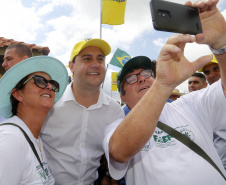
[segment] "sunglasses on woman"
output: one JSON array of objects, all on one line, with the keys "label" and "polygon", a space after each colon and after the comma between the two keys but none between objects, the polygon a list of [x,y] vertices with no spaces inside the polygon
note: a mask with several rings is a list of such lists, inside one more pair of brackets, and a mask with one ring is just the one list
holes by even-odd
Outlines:
[{"label": "sunglasses on woman", "polygon": [[59,92],[59,83],[54,80],[48,80],[45,78],[41,76],[37,75],[32,75],[31,77],[26,80],[23,84],[24,85],[31,79],[33,78],[35,84],[40,88],[45,89],[47,87],[48,83],[52,86],[52,90],[55,92]]}]

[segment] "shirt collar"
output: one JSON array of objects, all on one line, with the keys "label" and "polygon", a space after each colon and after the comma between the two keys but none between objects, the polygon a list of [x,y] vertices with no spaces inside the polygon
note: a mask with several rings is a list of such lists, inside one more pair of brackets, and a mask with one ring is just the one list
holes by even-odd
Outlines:
[{"label": "shirt collar", "polygon": [[[105,104],[106,105],[110,105],[110,104],[108,100],[107,95],[104,93],[102,88],[101,87],[99,97],[97,103],[93,105],[92,105],[87,109],[99,108],[103,107],[101,106]],[[77,104],[79,104],[75,99],[73,94],[72,87],[72,81],[67,87],[63,95],[63,102],[69,101],[73,101]]]}]

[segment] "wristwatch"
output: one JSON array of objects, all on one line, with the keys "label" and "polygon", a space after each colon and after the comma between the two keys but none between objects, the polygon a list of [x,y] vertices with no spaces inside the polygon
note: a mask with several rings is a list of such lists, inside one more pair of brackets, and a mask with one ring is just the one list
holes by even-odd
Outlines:
[{"label": "wristwatch", "polygon": [[215,54],[222,54],[226,53],[226,46],[225,46],[222,48],[218,49],[214,49],[209,46],[210,50]]}]

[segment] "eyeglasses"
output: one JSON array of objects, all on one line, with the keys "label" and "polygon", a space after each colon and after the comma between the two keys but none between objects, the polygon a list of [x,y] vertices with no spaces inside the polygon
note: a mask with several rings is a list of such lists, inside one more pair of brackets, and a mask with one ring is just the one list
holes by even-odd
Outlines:
[{"label": "eyeglasses", "polygon": [[125,78],[126,82],[131,85],[132,84],[136,83],[138,80],[138,75],[139,75],[145,78],[145,79],[149,77],[153,77],[154,79],[154,72],[152,70],[148,69],[144,70],[143,70],[139,73],[130,75]]},{"label": "eyeglasses", "polygon": [[48,83],[52,86],[52,90],[55,92],[59,92],[59,83],[54,80],[48,80],[45,78],[41,76],[37,75],[32,75],[31,77],[26,80],[23,84],[23,85],[27,83],[32,77],[33,79],[35,84],[40,88],[45,89],[47,87]]}]

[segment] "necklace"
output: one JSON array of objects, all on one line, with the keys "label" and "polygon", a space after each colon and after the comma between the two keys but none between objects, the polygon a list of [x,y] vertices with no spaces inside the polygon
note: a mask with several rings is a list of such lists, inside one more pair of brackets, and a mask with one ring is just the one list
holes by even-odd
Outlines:
[{"label": "necklace", "polygon": [[[37,140],[35,137],[35,141],[38,146],[39,149],[41,154],[42,161],[43,161],[43,157],[41,147],[41,143],[40,138],[39,136]],[[37,141],[38,139],[38,143]]]}]

